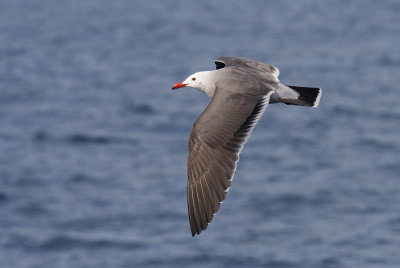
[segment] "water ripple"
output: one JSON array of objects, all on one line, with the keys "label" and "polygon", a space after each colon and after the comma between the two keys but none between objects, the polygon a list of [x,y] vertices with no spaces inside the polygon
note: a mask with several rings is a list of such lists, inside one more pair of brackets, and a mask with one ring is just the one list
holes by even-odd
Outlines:
[{"label": "water ripple", "polygon": [[63,139],[51,136],[49,133],[43,130],[37,130],[33,135],[33,140],[38,142],[53,141],[51,142],[63,141],[74,144],[79,145],[93,144],[96,145],[105,145],[119,143],[133,144],[137,144],[138,140],[133,138],[119,137],[104,135],[100,135],[81,133],[74,133],[69,135]]},{"label": "water ripple", "polygon": [[135,241],[131,241],[113,240],[103,238],[91,239],[84,239],[80,237],[76,237],[64,235],[60,235],[51,237],[40,243],[35,248],[48,251],[66,250],[74,248],[90,248],[94,249],[99,248],[113,248],[130,250],[134,250],[146,247],[145,243]]}]

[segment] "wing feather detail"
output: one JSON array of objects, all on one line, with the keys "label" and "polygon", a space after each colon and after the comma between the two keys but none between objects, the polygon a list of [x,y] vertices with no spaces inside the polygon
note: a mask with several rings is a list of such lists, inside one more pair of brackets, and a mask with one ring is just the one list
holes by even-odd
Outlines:
[{"label": "wing feather detail", "polygon": [[[259,96],[241,94],[237,94],[228,98],[217,93],[203,113],[195,123],[192,129],[189,139],[188,174],[188,185],[187,189],[188,201],[188,211],[191,230],[193,236],[206,229],[213,217],[218,211],[221,203],[225,200],[226,194],[231,184],[238,160],[241,149],[268,105],[272,90],[265,95]],[[223,108],[217,107],[220,102],[223,97]]]},{"label": "wing feather detail", "polygon": [[222,69],[222,68],[235,66],[236,67],[242,67],[251,68],[259,71],[260,72],[273,75],[277,78],[278,77],[280,73],[279,69],[273,66],[260,62],[252,60],[242,58],[234,57],[220,57],[215,60],[216,69]]}]

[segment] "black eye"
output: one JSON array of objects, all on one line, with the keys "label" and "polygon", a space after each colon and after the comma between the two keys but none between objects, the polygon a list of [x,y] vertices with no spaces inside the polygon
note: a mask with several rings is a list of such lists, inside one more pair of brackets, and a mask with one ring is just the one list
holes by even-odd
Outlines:
[{"label": "black eye", "polygon": [[195,81],[197,79],[194,77],[193,76],[192,81]]}]

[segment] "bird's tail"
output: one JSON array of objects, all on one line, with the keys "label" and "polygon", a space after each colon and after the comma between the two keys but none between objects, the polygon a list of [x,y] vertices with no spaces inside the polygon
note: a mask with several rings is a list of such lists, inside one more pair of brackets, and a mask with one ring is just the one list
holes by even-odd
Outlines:
[{"label": "bird's tail", "polygon": [[289,105],[296,105],[313,107],[317,107],[319,103],[322,92],[320,88],[302,87],[294,86],[290,86],[288,85],[286,86],[290,88],[299,94],[297,98],[282,98],[281,101]]}]

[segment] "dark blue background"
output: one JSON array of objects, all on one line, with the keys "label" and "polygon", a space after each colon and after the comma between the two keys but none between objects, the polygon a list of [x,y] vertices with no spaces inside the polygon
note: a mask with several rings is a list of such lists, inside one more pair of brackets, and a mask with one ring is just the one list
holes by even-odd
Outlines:
[{"label": "dark blue background", "polygon": [[[176,267],[400,267],[400,232],[400,104],[400,1],[143,1],[14,1],[0,1],[0,267],[138,267],[153,266]],[[314,109],[277,104],[269,106],[242,153],[235,178],[226,200],[205,233],[191,238],[186,207],[186,174],[187,140],[192,124],[208,103],[208,97],[190,87],[171,92],[171,86],[197,71],[214,69],[214,59],[219,56],[240,56],[265,62],[280,68],[281,80],[285,84],[321,87],[323,91],[320,107]]]}]

